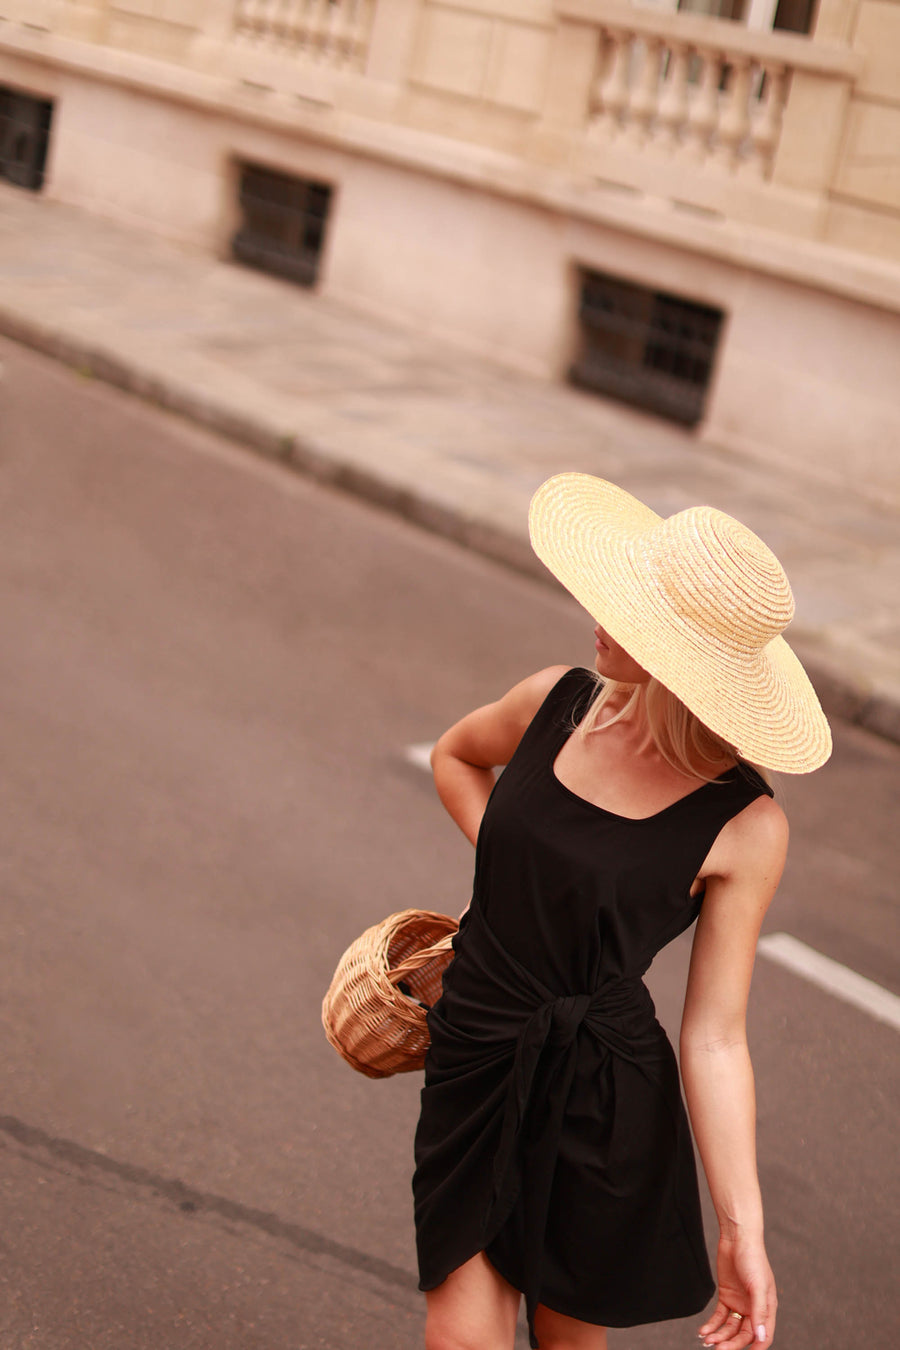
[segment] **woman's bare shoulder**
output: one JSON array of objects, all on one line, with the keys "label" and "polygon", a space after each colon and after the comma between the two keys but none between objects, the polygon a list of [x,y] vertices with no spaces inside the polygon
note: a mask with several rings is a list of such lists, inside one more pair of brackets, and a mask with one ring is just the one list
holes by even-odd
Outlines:
[{"label": "woman's bare shoulder", "polygon": [[708,860],[710,873],[722,876],[768,874],[777,869],[779,875],[784,863],[789,839],[789,827],[787,817],[779,804],[766,794],[761,794],[728,822],[721,831]]},{"label": "woman's bare shoulder", "polygon": [[563,664],[547,667],[528,676],[509,689],[494,705],[498,715],[503,719],[524,729],[532,720],[552,690],[572,668]]},{"label": "woman's bare shoulder", "polygon": [[510,689],[504,698],[525,705],[533,705],[533,711],[537,710],[551,691],[572,668],[566,665],[553,665],[538,671],[526,677]]},{"label": "woman's bare shoulder", "polygon": [[489,767],[508,763],[524,733],[550,692],[570,668],[560,665],[545,668],[520,681],[495,701],[475,709],[450,728],[438,741],[438,748],[475,765]]},{"label": "woman's bare shoulder", "polygon": [[745,837],[757,846],[779,846],[787,841],[789,826],[785,813],[776,800],[765,793],[762,793],[728,823],[734,828],[735,837]]}]

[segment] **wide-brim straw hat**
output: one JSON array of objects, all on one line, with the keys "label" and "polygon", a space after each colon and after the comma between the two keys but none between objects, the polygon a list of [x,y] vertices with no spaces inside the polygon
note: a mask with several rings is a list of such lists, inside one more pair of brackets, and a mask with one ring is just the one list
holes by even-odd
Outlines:
[{"label": "wide-brim straw hat", "polygon": [[537,556],[604,629],[633,659],[679,698],[712,731],[728,743],[742,759],[776,771],[803,773],[819,768],[831,754],[831,731],[808,676],[781,634],[794,614],[791,588],[779,560],[758,536],[732,517],[710,506],[691,507],[665,519],[617,485],[583,473],[564,473],[547,480],[534,495],[529,514],[531,542]]}]

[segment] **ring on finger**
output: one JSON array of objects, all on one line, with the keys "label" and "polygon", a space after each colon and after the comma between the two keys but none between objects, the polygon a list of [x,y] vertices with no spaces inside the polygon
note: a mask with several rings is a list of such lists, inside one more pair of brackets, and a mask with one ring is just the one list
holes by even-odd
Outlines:
[{"label": "ring on finger", "polygon": [[735,1318],[739,1321],[743,1320],[745,1315],[735,1310],[731,1310],[729,1316]]}]

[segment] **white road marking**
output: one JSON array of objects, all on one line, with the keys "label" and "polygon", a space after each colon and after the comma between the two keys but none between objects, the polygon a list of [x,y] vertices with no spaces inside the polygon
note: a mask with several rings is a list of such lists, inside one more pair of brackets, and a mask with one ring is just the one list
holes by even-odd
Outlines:
[{"label": "white road marking", "polygon": [[431,774],[430,755],[434,743],[423,743],[410,744],[403,750],[404,758],[411,764],[427,773]]},{"label": "white road marking", "polygon": [[761,937],[757,950],[763,955],[881,1021],[900,1031],[900,998],[876,983],[810,947],[786,933],[774,933]]}]

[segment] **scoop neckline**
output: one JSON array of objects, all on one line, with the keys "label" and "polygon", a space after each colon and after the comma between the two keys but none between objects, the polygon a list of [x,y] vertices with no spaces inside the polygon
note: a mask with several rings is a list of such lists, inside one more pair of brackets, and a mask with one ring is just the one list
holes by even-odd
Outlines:
[{"label": "scoop neckline", "polygon": [[737,764],[725,770],[714,779],[703,782],[688,793],[656,812],[644,817],[629,817],[598,805],[581,796],[561,781],[555,772],[555,762],[573,732],[570,732],[556,748],[549,762],[550,777],[560,791],[572,800],[593,811],[613,820],[633,825],[641,825],[657,820],[706,789],[717,784],[730,777],[739,768]]}]

